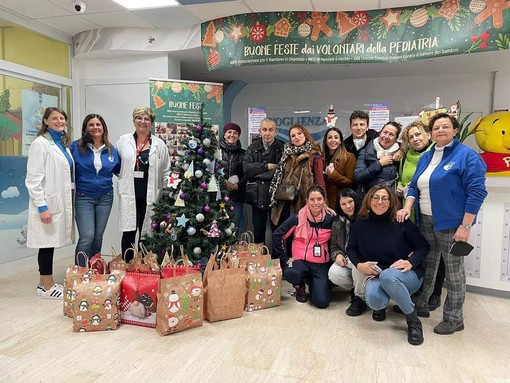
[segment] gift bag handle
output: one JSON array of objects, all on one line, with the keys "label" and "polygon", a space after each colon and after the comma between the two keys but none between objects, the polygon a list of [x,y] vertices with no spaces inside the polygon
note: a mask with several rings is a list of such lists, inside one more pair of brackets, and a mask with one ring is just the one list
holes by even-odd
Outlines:
[{"label": "gift bag handle", "polygon": [[84,258],[86,267],[88,269],[90,269],[89,260],[89,258],[87,254],[83,251],[79,251],[76,255],[76,261],[79,261],[79,257],[80,255]]}]

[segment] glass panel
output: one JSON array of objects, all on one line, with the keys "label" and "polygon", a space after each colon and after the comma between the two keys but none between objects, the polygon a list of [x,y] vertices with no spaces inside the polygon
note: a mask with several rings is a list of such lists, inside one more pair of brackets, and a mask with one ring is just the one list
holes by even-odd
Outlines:
[{"label": "glass panel", "polygon": [[44,109],[49,106],[59,106],[67,112],[70,108],[70,88],[50,85],[0,74],[0,243],[2,243],[2,250],[0,258],[0,264],[16,259],[35,254],[37,250],[26,248],[26,228],[29,196],[25,184],[25,180],[28,150],[31,142],[35,139],[42,120]]}]

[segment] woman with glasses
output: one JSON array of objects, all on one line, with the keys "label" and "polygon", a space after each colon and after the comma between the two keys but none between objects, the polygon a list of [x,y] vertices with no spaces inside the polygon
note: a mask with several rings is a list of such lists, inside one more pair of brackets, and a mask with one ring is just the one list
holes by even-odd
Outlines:
[{"label": "woman with glasses", "polygon": [[[121,165],[117,188],[117,193],[119,197],[119,223],[120,229],[123,233],[121,243],[123,253],[134,244],[137,246],[136,235],[140,234],[138,240],[151,234],[152,205],[158,201],[162,190],[167,184],[171,168],[171,164],[167,147],[164,141],[150,133],[155,117],[154,112],[148,107],[134,108],[133,115],[133,122],[136,132],[123,135],[119,138],[116,146],[121,160]],[[128,252],[126,261],[130,261],[133,252]]]},{"label": "woman with glasses", "polygon": [[397,141],[402,126],[396,122],[388,122],[382,129],[378,137],[368,143],[366,147],[361,151],[357,160],[354,172],[354,178],[358,185],[358,192],[361,197],[373,186],[377,184],[385,184],[395,189],[398,178],[398,162],[395,155],[399,150],[399,145]]},{"label": "woman with glasses", "polygon": [[408,218],[414,205],[419,227],[431,245],[431,252],[425,263],[425,274],[422,292],[414,299],[420,316],[429,317],[428,301],[433,291],[440,258],[444,260],[447,295],[443,310],[443,319],[434,329],[435,334],[448,335],[464,329],[463,314],[463,304],[465,299],[466,279],[463,257],[456,256],[449,254],[449,250],[454,242],[467,241],[476,216],[487,194],[485,182],[486,165],[478,154],[470,148],[462,144],[456,136],[459,130],[459,123],[455,118],[445,113],[434,116],[430,121],[429,126],[433,140],[437,143],[419,159],[404,206],[397,214],[397,219],[400,223]]},{"label": "woman with glasses", "polygon": [[409,221],[397,222],[396,217],[399,204],[396,194],[392,189],[384,185],[376,185],[369,190],[362,203],[359,218],[353,223],[346,254],[357,270],[366,275],[364,292],[367,305],[373,310],[372,318],[376,321],[384,321],[386,317],[386,308],[390,300],[397,303],[405,315],[408,327],[407,335],[409,344],[416,345],[423,343],[423,333],[422,326],[410,295],[417,291],[421,284],[424,273],[422,264],[429,251],[429,244],[414,224]]}]

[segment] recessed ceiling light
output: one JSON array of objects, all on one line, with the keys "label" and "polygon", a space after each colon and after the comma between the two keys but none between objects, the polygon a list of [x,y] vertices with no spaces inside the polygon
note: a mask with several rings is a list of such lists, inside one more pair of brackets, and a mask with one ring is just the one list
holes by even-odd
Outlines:
[{"label": "recessed ceiling light", "polygon": [[169,7],[181,5],[175,0],[112,0],[115,2],[128,9],[143,9],[154,8]]},{"label": "recessed ceiling light", "polygon": [[293,113],[298,114],[310,113],[310,111],[308,110],[296,110],[298,111],[293,111]]}]

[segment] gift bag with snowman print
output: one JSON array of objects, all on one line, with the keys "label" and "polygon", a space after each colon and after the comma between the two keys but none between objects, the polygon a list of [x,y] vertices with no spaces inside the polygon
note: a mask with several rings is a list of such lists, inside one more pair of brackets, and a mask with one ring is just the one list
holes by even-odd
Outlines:
[{"label": "gift bag with snowman print", "polygon": [[186,330],[190,328],[202,326],[203,322],[203,301],[202,278],[201,274],[193,273],[190,274],[169,278],[160,279],[158,298],[156,331],[163,336]]},{"label": "gift bag with snowman print", "polygon": [[73,288],[76,294],[75,304],[72,306],[73,326],[73,332],[86,332],[112,330],[117,329],[120,323],[120,314],[119,310],[121,281],[124,276],[125,272],[121,271],[113,271],[112,274],[100,274],[92,275],[88,278],[84,278],[75,281]]},{"label": "gift bag with snowman print", "polygon": [[245,311],[252,311],[279,306],[280,305],[282,277],[282,270],[278,259],[272,260],[261,260],[253,261],[250,258],[246,265],[247,275],[246,284],[247,288],[245,306]]}]

